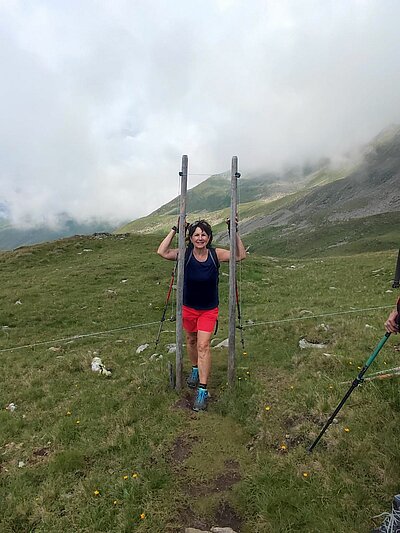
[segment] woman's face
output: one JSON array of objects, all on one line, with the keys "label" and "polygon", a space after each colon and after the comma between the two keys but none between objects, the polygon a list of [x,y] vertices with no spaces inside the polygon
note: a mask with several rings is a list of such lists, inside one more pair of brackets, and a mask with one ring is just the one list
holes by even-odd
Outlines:
[{"label": "woman's face", "polygon": [[196,248],[205,248],[207,245],[210,239],[206,232],[199,227],[196,227],[196,228],[191,238],[191,241]]}]

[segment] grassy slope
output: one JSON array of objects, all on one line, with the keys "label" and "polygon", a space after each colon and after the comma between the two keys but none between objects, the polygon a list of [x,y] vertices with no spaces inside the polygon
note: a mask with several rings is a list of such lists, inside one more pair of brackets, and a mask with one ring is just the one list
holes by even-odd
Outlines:
[{"label": "grassy slope", "polygon": [[399,246],[399,235],[397,229],[400,223],[400,212],[388,213],[342,222],[327,224],[322,224],[311,231],[307,228],[303,229],[294,227],[282,229],[273,227],[256,231],[246,237],[246,242],[251,245],[253,251],[274,256],[310,257],[355,254],[371,251],[389,250]]},{"label": "grassy slope", "polygon": [[[14,414],[4,409],[0,413],[0,531],[164,532],[183,531],[184,526],[230,525],[243,533],[301,531],[367,532],[372,527],[371,517],[389,508],[393,494],[399,492],[400,454],[398,445],[400,393],[397,380],[373,381],[356,390],[314,453],[309,455],[306,449],[349,386],[339,384],[353,378],[380,338],[388,308],[309,319],[313,315],[392,305],[395,295],[387,292],[398,251],[304,260],[269,259],[250,255],[240,270],[244,319],[257,322],[284,321],[245,328],[246,356],[238,346],[238,380],[233,392],[226,389],[226,351],[215,349],[211,385],[212,400],[208,413],[193,414],[187,406],[191,399],[186,390],[179,395],[168,389],[167,362],[175,357],[167,354],[166,345],[174,340],[174,325],[166,322],[161,339],[162,361],[150,361],[152,347],[136,355],[136,347],[155,340],[158,324],[18,350],[3,351],[21,345],[160,320],[172,265],[155,256],[158,238],[150,235],[101,239],[72,239],[1,254],[1,327],[0,333],[1,405],[18,404]],[[374,371],[398,365],[397,338],[391,338],[374,364]],[[221,271],[221,317],[218,340],[227,337],[227,265]],[[108,379],[91,372],[89,364],[96,350],[113,373]],[[327,343],[326,350],[302,350],[297,346],[300,338]]]}]

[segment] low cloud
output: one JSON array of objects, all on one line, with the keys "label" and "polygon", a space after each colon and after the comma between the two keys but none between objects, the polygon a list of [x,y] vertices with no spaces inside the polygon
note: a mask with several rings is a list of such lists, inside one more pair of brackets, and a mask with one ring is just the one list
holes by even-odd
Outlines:
[{"label": "low cloud", "polygon": [[0,3],[2,83],[0,87],[0,203],[6,206],[11,220],[18,225],[56,224],[61,212],[81,222],[96,219],[117,223],[145,215],[178,194],[181,154],[189,154],[189,188],[212,174],[230,169],[231,155],[238,155],[241,173],[274,169],[323,156],[334,157],[351,147],[364,143],[386,126],[400,120],[400,56],[397,52],[400,4],[392,0],[340,0],[336,2],[255,0],[250,3],[239,0],[202,1],[94,2],[21,2]]}]

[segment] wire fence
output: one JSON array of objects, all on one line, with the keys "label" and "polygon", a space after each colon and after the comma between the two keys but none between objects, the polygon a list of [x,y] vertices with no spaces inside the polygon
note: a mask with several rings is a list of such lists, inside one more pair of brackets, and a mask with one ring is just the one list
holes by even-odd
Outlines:
[{"label": "wire fence", "polygon": [[[134,324],[97,332],[78,334],[57,339],[48,340],[33,342],[28,344],[11,347],[3,349],[0,349],[0,353],[8,352],[30,348],[52,344],[68,342],[76,340],[104,335],[108,335],[134,329],[156,325],[160,325],[160,321],[154,321],[140,324]],[[348,310],[297,317],[285,318],[274,320],[259,322],[248,322],[243,324],[242,327],[246,329],[261,326],[274,325],[312,319],[351,314],[370,312],[391,308],[393,308],[393,305],[386,305],[384,306],[380,306],[364,308],[352,309]],[[166,321],[170,321],[170,319],[166,319]]]}]

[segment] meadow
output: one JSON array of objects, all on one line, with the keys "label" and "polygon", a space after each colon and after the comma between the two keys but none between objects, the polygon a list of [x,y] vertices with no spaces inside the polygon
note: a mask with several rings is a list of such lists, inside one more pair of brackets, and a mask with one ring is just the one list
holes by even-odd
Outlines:
[{"label": "meadow", "polygon": [[[400,397],[399,378],[369,381],[357,388],[312,454],[306,451],[383,335],[383,323],[398,296],[390,286],[398,250],[340,256],[293,259],[250,254],[238,269],[245,349],[237,335],[237,379],[234,387],[227,387],[227,349],[213,347],[213,369],[210,382],[211,400],[207,413],[192,412],[193,393],[185,389],[180,394],[169,387],[168,365],[176,356],[168,353],[168,345],[175,342],[175,321],[165,321],[156,356],[154,346],[173,265],[155,255],[159,236],[115,236],[77,237],[0,253],[0,408],[0,532],[183,532],[186,527],[230,526],[241,533],[325,532],[367,532],[383,521],[372,517],[390,509],[393,495],[400,492]],[[392,335],[370,369],[372,373],[399,365],[400,339]],[[227,338],[228,266],[220,266],[221,317],[214,345]],[[91,370],[91,361],[96,354],[112,372],[108,378]],[[325,348],[300,348],[299,341],[304,338]],[[137,347],[149,343],[148,347],[138,354]]]}]

